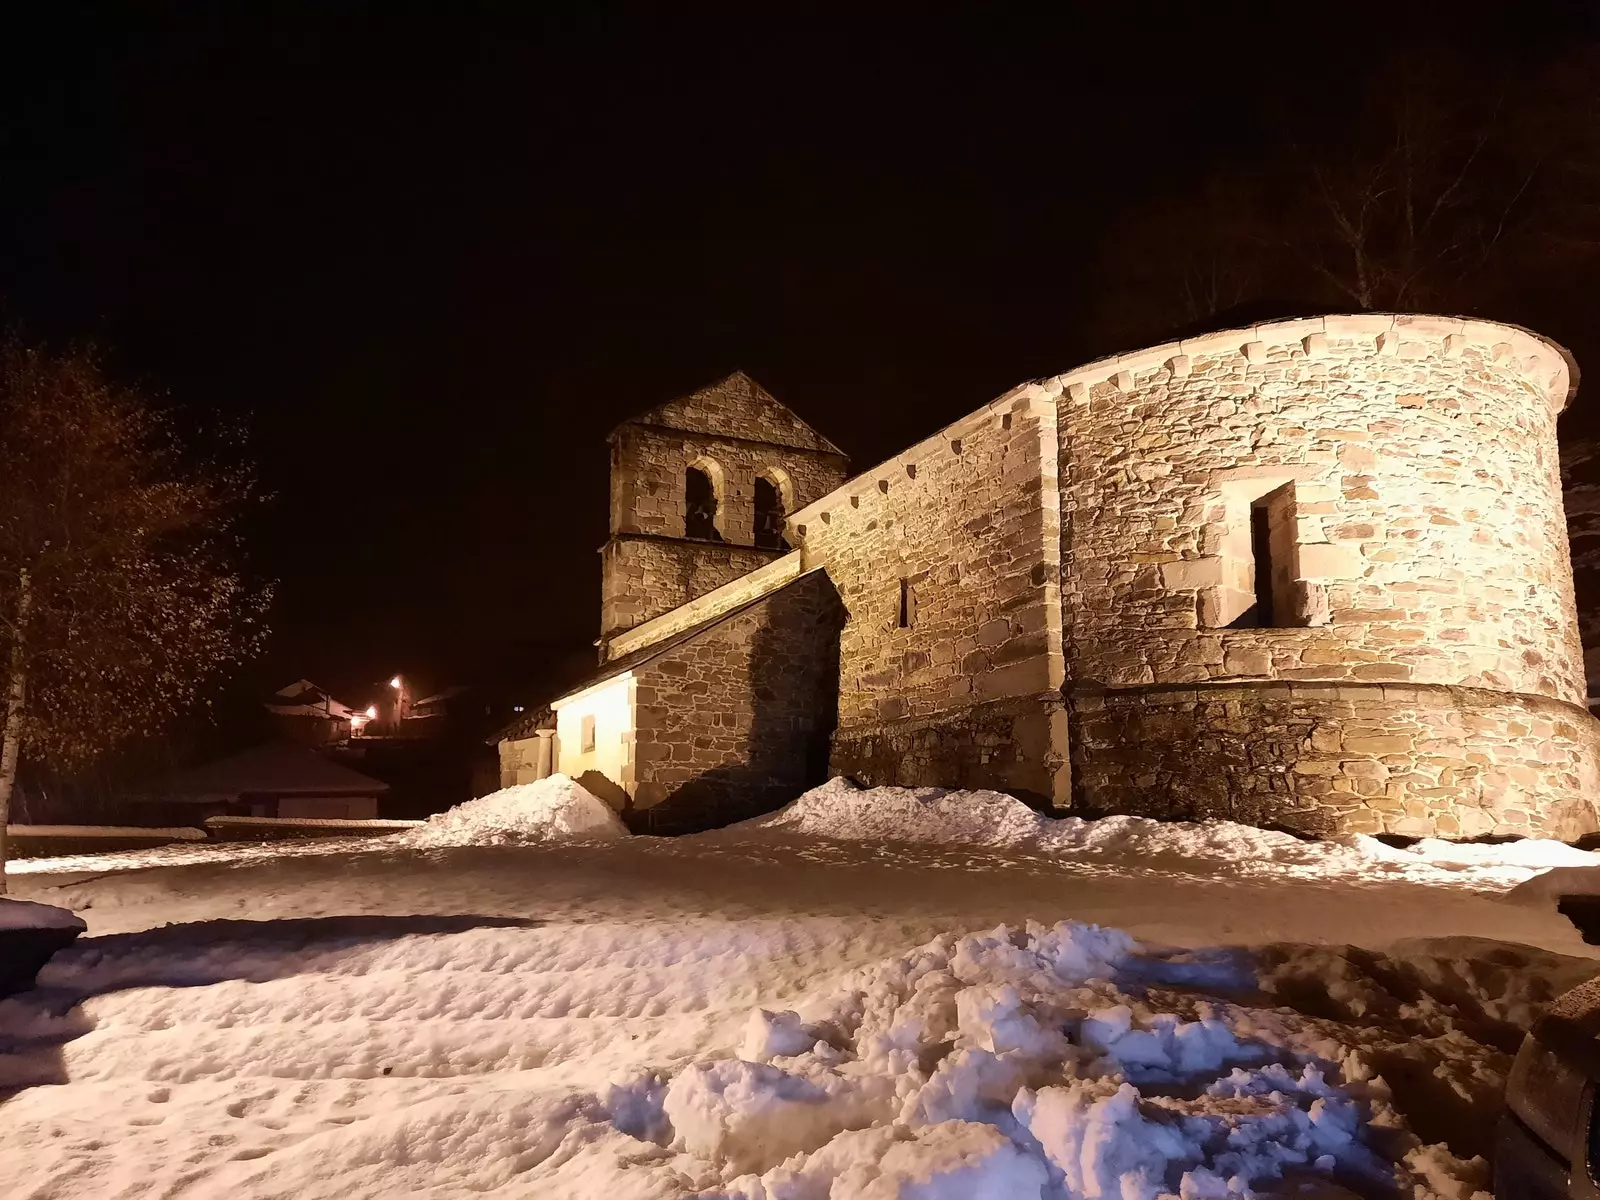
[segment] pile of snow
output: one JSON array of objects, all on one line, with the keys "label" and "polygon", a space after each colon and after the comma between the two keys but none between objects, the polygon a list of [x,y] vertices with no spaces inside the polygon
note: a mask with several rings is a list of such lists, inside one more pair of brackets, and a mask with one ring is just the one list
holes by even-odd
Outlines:
[{"label": "pile of snow", "polygon": [[952,791],[936,788],[859,787],[838,776],[804,794],[776,813],[733,826],[742,832],[783,831],[807,837],[839,840],[977,844],[1002,848],[1036,846],[1055,823],[1010,796],[990,791]]},{"label": "pile of snow", "polygon": [[425,824],[401,835],[407,844],[423,848],[476,845],[506,845],[575,840],[612,840],[628,836],[628,831],[612,808],[563,773],[533,783],[513,786],[456,806],[430,818]]},{"label": "pile of snow", "polygon": [[773,814],[738,824],[728,832],[738,837],[776,833],[847,842],[890,842],[953,845],[1042,854],[1058,858],[1116,861],[1147,868],[1176,868],[1188,863],[1223,864],[1240,873],[1311,877],[1350,876],[1411,879],[1501,888],[1516,885],[1551,867],[1600,867],[1600,856],[1551,840],[1532,839],[1494,844],[1458,843],[1428,838],[1402,849],[1361,834],[1315,841],[1226,820],[1162,821],[1134,816],[1054,819],[1034,811],[1010,795],[987,790],[957,791],[936,788],[860,787],[836,777]]},{"label": "pile of snow", "polygon": [[[1410,1131],[1377,1067],[1438,1068],[1437,1047],[1412,1053],[1405,1038],[1376,1045],[1330,1036],[1330,1025],[1280,1010],[1252,1009],[1193,994],[1157,993],[1141,984],[1190,967],[1152,955],[1122,931],[1064,922],[964,936],[949,935],[846,979],[843,989],[804,1012],[754,1010],[738,1057],[698,1063],[643,1089],[614,1089],[606,1103],[642,1136],[716,1168],[724,1180],[711,1194],[724,1200],[787,1200],[841,1196],[1012,1197],[1051,1195],[1136,1198],[1241,1196],[1291,1176],[1364,1183],[1367,1190],[1468,1195],[1487,1183],[1483,1159],[1461,1160],[1442,1144],[1426,1145]],[[1503,1074],[1484,1070],[1486,1094],[1503,1084]]]},{"label": "pile of snow", "polygon": [[40,929],[85,931],[87,927],[85,922],[74,913],[66,909],[42,903],[0,897],[0,930]]}]

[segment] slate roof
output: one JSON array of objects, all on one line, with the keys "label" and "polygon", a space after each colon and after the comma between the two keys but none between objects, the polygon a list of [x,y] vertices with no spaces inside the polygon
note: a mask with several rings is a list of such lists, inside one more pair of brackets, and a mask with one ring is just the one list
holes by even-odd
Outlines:
[{"label": "slate roof", "polygon": [[142,789],[141,800],[196,802],[249,795],[266,796],[376,796],[389,790],[389,785],[332,761],[307,746],[289,742],[269,742],[229,757],[186,770]]}]

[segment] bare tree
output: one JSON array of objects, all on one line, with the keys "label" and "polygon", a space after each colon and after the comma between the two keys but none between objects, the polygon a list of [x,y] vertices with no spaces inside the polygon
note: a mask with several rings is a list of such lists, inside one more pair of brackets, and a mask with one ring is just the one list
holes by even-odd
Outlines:
[{"label": "bare tree", "polygon": [[0,735],[0,891],[4,890],[5,828],[21,755],[61,764],[84,763],[138,735],[149,734],[200,698],[203,686],[221,670],[255,652],[262,638],[267,589],[253,588],[231,563],[233,521],[253,492],[252,476],[243,469],[187,460],[170,417],[137,391],[110,381],[89,349],[53,354],[13,335],[0,344],[0,651],[6,666],[5,713]]},{"label": "bare tree", "polygon": [[1345,124],[1310,141],[1289,123],[1254,158],[1212,173],[1131,213],[1102,243],[1100,327],[1110,341],[1138,341],[1242,307],[1276,305],[1282,313],[1333,309],[1483,311],[1539,281],[1591,264],[1600,248],[1600,62],[1586,54],[1521,75],[1471,62],[1395,63],[1368,79],[1361,104]]}]

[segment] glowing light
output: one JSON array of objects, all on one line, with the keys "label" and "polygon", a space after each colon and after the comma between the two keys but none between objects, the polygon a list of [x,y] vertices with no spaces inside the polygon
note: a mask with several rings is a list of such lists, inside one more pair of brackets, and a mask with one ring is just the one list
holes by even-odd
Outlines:
[{"label": "glowing light", "polygon": [[513,713],[520,713],[524,711],[524,706],[520,705],[513,705]]},{"label": "glowing light", "polygon": [[375,719],[377,716],[377,711],[376,706],[370,706],[365,712],[365,717],[368,719]]},{"label": "glowing light", "polygon": [[399,689],[401,686],[401,678],[397,675],[390,680],[390,686],[395,689]]}]

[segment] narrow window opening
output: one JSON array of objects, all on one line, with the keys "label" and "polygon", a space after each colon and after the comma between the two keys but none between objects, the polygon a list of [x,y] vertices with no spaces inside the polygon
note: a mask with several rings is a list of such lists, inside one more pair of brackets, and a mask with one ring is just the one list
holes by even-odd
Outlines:
[{"label": "narrow window opening", "polygon": [[718,501],[715,487],[708,473],[691,465],[685,471],[685,537],[695,539],[717,541],[724,540],[717,527]]},{"label": "narrow window opening", "polygon": [[908,629],[914,627],[916,618],[916,594],[910,579],[902,578],[899,581],[899,590],[898,627],[902,629]]},{"label": "narrow window opening", "polygon": [[784,523],[785,515],[782,495],[777,485],[766,477],[757,476],[754,486],[755,516],[754,538],[756,547],[772,549],[788,549],[784,534]]},{"label": "narrow window opening", "polygon": [[1231,594],[1244,606],[1227,625],[1232,628],[1294,627],[1306,623],[1296,598],[1298,572],[1297,517],[1294,488],[1291,483],[1253,501],[1249,507],[1248,558],[1243,543],[1236,545],[1235,587],[1242,590]]},{"label": "narrow window opening", "polygon": [[1276,625],[1274,600],[1270,513],[1266,505],[1259,503],[1251,507],[1250,514],[1255,600],[1252,624],[1259,627],[1271,627]]},{"label": "narrow window opening", "polygon": [[580,753],[588,753],[594,751],[596,743],[596,719],[594,715],[586,715],[581,718],[580,741]]}]

